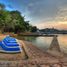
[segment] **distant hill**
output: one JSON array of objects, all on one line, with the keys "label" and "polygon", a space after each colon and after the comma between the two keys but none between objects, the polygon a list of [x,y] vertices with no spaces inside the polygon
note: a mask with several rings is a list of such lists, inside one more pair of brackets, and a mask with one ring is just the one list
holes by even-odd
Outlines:
[{"label": "distant hill", "polygon": [[44,34],[67,34],[67,30],[60,30],[52,28],[47,28],[43,29],[40,29],[39,31]]}]

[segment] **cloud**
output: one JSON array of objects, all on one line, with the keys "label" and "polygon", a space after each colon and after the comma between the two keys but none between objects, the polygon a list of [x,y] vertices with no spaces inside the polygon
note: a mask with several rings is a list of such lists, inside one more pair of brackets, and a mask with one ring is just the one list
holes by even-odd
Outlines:
[{"label": "cloud", "polygon": [[[67,21],[66,17],[67,19],[67,12],[66,14],[67,10],[67,0],[0,0],[1,1],[5,3],[5,4],[9,4],[8,7],[12,9],[13,8],[18,10],[23,14],[21,15],[25,15],[27,19],[29,19],[31,24],[34,25],[36,25],[39,27],[41,27],[37,25],[38,24],[45,25],[48,27],[50,23],[50,25],[51,27],[52,25],[52,24],[58,23],[60,20],[60,22],[63,21],[61,22]],[[45,24],[49,23],[48,25]],[[62,15],[64,16],[61,16]]]},{"label": "cloud", "polygon": [[59,23],[53,22],[54,23],[49,22],[47,23],[39,23],[34,25],[41,29],[47,28],[51,28],[62,29],[64,30],[65,28],[67,31],[67,23],[65,24],[61,23],[57,22]]},{"label": "cloud", "polygon": [[[34,20],[35,19],[36,21],[41,19],[41,21],[46,20],[49,21],[50,20],[50,21],[57,21],[58,20],[58,12],[59,12],[60,8],[65,8],[65,7],[67,8],[66,6],[67,6],[67,0],[42,0],[42,1],[38,1],[38,4],[35,3],[31,3],[30,7],[28,7],[28,13],[30,13],[28,14],[30,17],[32,17],[32,20]],[[37,2],[37,1],[36,2]],[[30,4],[30,3],[29,4]],[[49,18],[49,19],[48,18]],[[56,19],[57,18],[57,19]],[[51,19],[51,20],[50,19]]]},{"label": "cloud", "polygon": [[65,7],[61,7],[63,8],[60,8],[56,16],[55,20],[58,21],[63,22],[67,21],[67,8]]}]

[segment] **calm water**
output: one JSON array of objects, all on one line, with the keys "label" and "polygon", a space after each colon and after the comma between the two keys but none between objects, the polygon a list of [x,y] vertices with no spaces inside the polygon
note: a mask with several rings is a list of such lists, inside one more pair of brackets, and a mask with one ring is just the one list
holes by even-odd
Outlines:
[{"label": "calm water", "polygon": [[[34,44],[32,45],[34,45],[41,49],[42,50],[47,50],[49,47],[52,41],[53,37],[24,37],[25,40],[30,41]],[[63,51],[67,53],[67,35],[58,35],[58,41],[62,52]]]}]

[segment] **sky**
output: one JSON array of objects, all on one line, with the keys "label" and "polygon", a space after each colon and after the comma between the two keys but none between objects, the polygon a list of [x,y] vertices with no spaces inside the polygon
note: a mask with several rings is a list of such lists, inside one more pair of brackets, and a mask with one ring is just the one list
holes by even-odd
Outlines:
[{"label": "sky", "polygon": [[21,12],[22,16],[25,16],[25,20],[29,20],[30,22],[30,24],[34,25],[32,26],[36,26],[40,29],[47,28],[52,28],[63,29],[67,29],[67,0],[0,0],[0,4],[1,3],[5,4],[6,8],[6,9],[11,11],[12,10],[17,10]]}]

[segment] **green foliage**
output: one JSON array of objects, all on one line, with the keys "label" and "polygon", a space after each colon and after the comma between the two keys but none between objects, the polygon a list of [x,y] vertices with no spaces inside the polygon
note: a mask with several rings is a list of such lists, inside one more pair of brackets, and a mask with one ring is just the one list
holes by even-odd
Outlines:
[{"label": "green foliage", "polygon": [[1,10],[5,9],[5,5],[0,3],[0,10]]},{"label": "green foliage", "polygon": [[35,26],[34,25],[31,29],[31,32],[36,32],[37,31],[37,27]]},{"label": "green foliage", "polygon": [[[29,24],[29,21],[25,21],[24,17],[20,15],[22,14],[18,11],[8,11],[4,9],[5,6],[1,4],[0,3],[0,7],[2,8],[0,11],[0,28],[2,32],[11,32],[18,33],[23,32],[32,31],[36,32],[37,28],[34,27]],[[34,28],[35,28],[35,29],[34,30]]]}]

